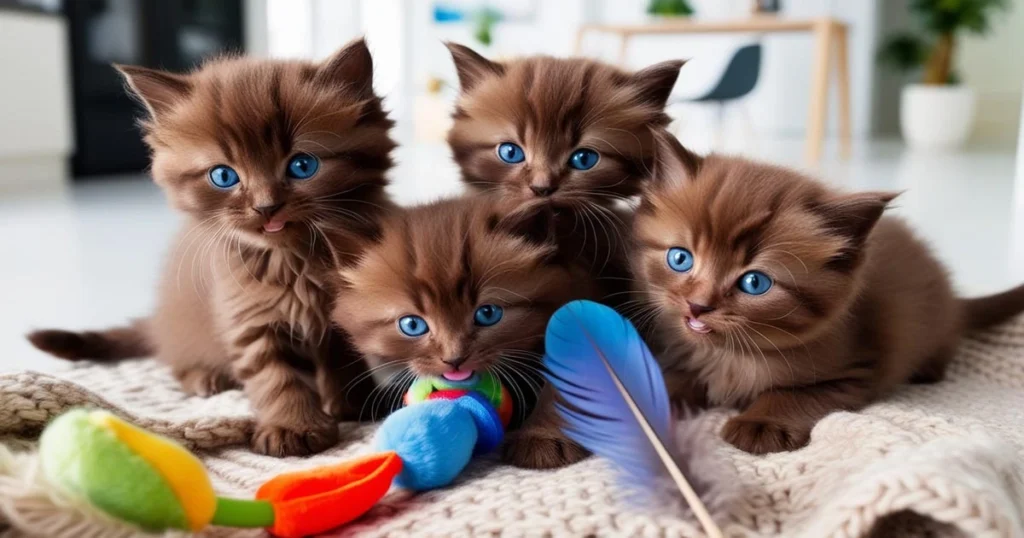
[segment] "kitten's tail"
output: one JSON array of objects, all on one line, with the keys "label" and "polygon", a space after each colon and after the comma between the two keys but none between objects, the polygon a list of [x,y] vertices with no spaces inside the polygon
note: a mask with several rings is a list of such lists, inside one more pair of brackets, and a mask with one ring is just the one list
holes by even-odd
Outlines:
[{"label": "kitten's tail", "polygon": [[101,331],[89,331],[77,332],[53,329],[33,331],[27,335],[28,340],[37,348],[58,357],[72,361],[85,360],[110,361],[150,356],[156,352],[148,336],[145,320],[136,320],[129,326],[113,328]]},{"label": "kitten's tail", "polygon": [[982,297],[961,300],[963,311],[964,321],[966,328],[971,330],[987,328],[999,324],[1024,311],[1024,284],[1003,292]]}]

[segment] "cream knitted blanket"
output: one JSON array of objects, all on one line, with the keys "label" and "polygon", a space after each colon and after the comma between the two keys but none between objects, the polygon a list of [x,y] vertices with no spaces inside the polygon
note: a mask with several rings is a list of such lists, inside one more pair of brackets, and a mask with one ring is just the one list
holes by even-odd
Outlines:
[{"label": "cream knitted blanket", "polygon": [[[728,536],[801,536],[811,538],[869,536],[947,536],[1024,537],[1024,342],[1023,318],[965,341],[946,381],[937,385],[909,386],[894,396],[859,413],[835,413],[816,425],[810,446],[797,452],[757,457],[738,452],[713,435],[729,414],[713,410],[696,418],[695,430],[712,455],[735,472],[735,496],[716,516]],[[30,372],[0,375],[0,435],[7,441],[34,438],[46,421],[70,407],[83,405],[107,408],[140,425],[184,443],[204,459],[220,493],[249,497],[266,478],[283,471],[322,464],[370,450],[371,426],[350,427],[346,441],[328,453],[305,459],[277,459],[255,455],[243,447],[252,422],[245,399],[237,390],[205,399],[184,396],[163,367],[148,359],[111,366],[83,365],[52,376]],[[366,517],[331,536],[458,536],[481,535],[526,536],[700,536],[696,522],[681,512],[641,513],[616,500],[612,475],[604,462],[591,458],[576,465],[553,472],[526,471],[498,465],[490,459],[473,463],[455,487],[414,496],[394,491]],[[261,532],[222,529],[208,532],[212,536],[259,536]]]}]

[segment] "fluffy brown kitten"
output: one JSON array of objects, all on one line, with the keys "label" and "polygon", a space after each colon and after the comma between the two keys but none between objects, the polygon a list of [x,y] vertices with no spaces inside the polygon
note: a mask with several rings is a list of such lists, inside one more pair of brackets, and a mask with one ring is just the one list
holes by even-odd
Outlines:
[{"label": "fluffy brown kitten", "polygon": [[378,365],[406,368],[405,377],[491,371],[501,378],[516,399],[517,414],[534,407],[520,429],[509,436],[504,453],[506,461],[528,468],[551,468],[575,462],[587,453],[562,435],[552,405],[552,395],[545,386],[535,407],[531,402],[540,385],[538,370],[547,320],[556,309],[572,299],[592,297],[592,280],[586,273],[557,262],[556,247],[550,236],[549,207],[531,207],[508,215],[488,196],[440,201],[393,214],[383,225],[382,240],[365,252],[358,265],[341,271],[342,284],[336,302],[334,319],[352,336],[354,345]]},{"label": "fluffy brown kitten", "polygon": [[995,324],[1024,309],[1024,286],[992,297],[965,300],[954,297],[945,269],[901,220],[881,215],[895,194],[871,192],[845,195],[789,170],[718,155],[699,157],[685,150],[674,138],[662,136],[656,179],[644,196],[636,217],[634,269],[667,340],[663,358],[675,397],[737,407],[743,411],[726,423],[721,434],[728,442],[748,452],[763,453],[797,449],[808,443],[814,423],[832,411],[860,409],[907,381],[932,382],[940,380],[964,330]]},{"label": "fluffy brown kitten", "polygon": [[448,140],[465,183],[476,190],[497,190],[506,198],[520,203],[542,197],[562,206],[582,201],[608,202],[637,194],[643,179],[649,177],[653,146],[649,127],[666,127],[671,119],[663,111],[683,61],[667,61],[631,74],[606,64],[581,58],[561,59],[542,56],[527,57],[506,62],[492,62],[462,45],[448,44],[456,66],[461,87]]},{"label": "fluffy brown kitten", "polygon": [[258,417],[252,445],[257,452],[280,456],[319,452],[338,442],[336,419],[352,413],[339,388],[366,368],[330,322],[333,293],[328,284],[333,265],[350,261],[378,233],[374,220],[390,206],[384,191],[393,143],[387,134],[392,125],[372,87],[372,60],[363,40],[355,41],[322,63],[227,58],[210,62],[194,73],[180,75],[137,67],[120,67],[134,94],[147,106],[151,116],[141,124],[152,153],[152,175],[175,207],[185,213],[188,222],[174,241],[159,290],[158,306],[151,317],[131,327],[98,332],[40,331],[29,336],[36,346],[64,358],[110,360],[154,354],[169,365],[189,393],[207,395],[241,384]]},{"label": "fluffy brown kitten", "polygon": [[448,139],[464,183],[472,190],[494,192],[513,208],[539,199],[547,201],[557,210],[556,228],[564,255],[585,262],[607,277],[603,294],[614,298],[626,274],[622,235],[628,233],[626,213],[613,209],[613,202],[636,196],[644,179],[650,177],[653,149],[650,127],[665,127],[671,121],[663,110],[684,62],[667,61],[630,74],[605,63],[579,58],[562,59],[543,56],[527,57],[498,63],[488,60],[463,45],[449,44],[461,86]]}]

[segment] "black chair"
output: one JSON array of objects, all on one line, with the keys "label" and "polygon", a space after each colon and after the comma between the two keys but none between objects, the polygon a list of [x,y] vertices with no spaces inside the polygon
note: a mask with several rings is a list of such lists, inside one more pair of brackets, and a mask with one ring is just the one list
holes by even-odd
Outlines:
[{"label": "black chair", "polygon": [[[722,128],[726,104],[744,97],[753,91],[758,83],[762,60],[762,45],[758,43],[744,46],[738,49],[730,60],[717,84],[707,93],[697,98],[674,99],[671,103],[713,102],[718,104],[718,114],[719,132]],[[744,115],[749,128],[749,118],[744,108]]]},{"label": "black chair", "polygon": [[706,94],[700,97],[688,99],[689,102],[716,102],[723,104],[728,101],[738,99],[747,95],[756,87],[759,77],[762,58],[762,46],[757,43],[739,48],[730,61],[717,85]]}]

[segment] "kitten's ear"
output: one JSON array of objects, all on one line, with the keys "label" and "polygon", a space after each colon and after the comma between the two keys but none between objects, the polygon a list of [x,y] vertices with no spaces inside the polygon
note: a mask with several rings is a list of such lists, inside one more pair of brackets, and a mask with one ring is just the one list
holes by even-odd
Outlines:
[{"label": "kitten's ear", "polygon": [[665,107],[677,80],[681,67],[685,64],[685,60],[671,60],[652,65],[637,72],[632,75],[632,82],[640,91],[640,95],[643,100],[661,108]]},{"label": "kitten's ear", "polygon": [[504,67],[499,63],[493,62],[482,56],[466,46],[452,42],[445,42],[445,45],[451,53],[457,72],[462,93],[470,91],[482,80],[489,76],[500,76],[504,74]]},{"label": "kitten's ear", "polygon": [[172,109],[174,105],[188,97],[192,90],[192,85],[187,75],[181,75],[160,70],[137,66],[113,64],[113,66],[124,78],[132,94],[140,100],[146,107],[150,115],[154,119]]},{"label": "kitten's ear", "polygon": [[512,212],[496,218],[494,226],[495,230],[525,239],[529,243],[540,245],[555,245],[555,216],[549,204],[545,203],[538,203],[519,208]]},{"label": "kitten's ear", "polygon": [[663,129],[649,129],[654,143],[654,156],[652,170],[652,180],[655,185],[664,186],[681,186],[695,179],[703,162],[703,158],[684,147],[675,136]]},{"label": "kitten's ear", "polygon": [[356,97],[362,99],[373,99],[375,96],[373,88],[373,60],[364,38],[358,38],[347,44],[321,63],[317,69],[315,80],[327,86],[339,86],[351,88],[354,92]]},{"label": "kitten's ear", "polygon": [[864,193],[846,194],[836,196],[825,202],[816,209],[825,219],[828,227],[847,237],[854,240],[855,244],[861,244],[879,220],[889,203],[901,193],[895,192],[862,192]]}]

